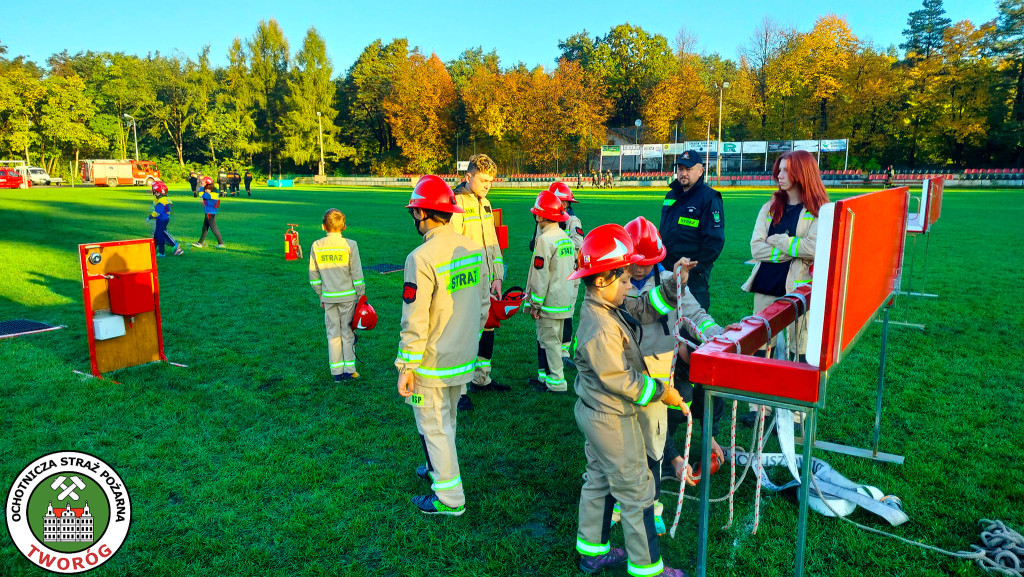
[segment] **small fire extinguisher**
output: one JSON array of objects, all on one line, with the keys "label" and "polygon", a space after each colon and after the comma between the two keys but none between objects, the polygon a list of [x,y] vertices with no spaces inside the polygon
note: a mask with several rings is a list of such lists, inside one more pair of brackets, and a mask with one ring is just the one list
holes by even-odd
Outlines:
[{"label": "small fire extinguisher", "polygon": [[287,224],[288,228],[284,236],[285,244],[285,260],[295,260],[300,259],[303,257],[297,230],[294,228],[299,225],[291,224]]}]

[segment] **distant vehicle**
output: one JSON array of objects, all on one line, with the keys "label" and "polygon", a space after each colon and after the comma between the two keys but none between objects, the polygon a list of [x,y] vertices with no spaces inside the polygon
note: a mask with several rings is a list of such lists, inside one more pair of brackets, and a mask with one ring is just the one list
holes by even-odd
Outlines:
[{"label": "distant vehicle", "polygon": [[26,188],[31,186],[31,181],[26,181],[20,172],[14,168],[0,167],[0,188]]},{"label": "distant vehicle", "polygon": [[121,186],[142,185],[151,186],[156,180],[162,180],[160,171],[152,161],[92,159],[80,161],[80,173],[84,182],[92,182],[97,186],[108,186],[112,187]]},{"label": "distant vehicle", "polygon": [[[50,185],[52,180],[51,178],[44,168],[37,167],[28,167],[28,180],[30,180],[33,185]],[[25,166],[19,166],[15,169],[20,173],[25,170]]]}]

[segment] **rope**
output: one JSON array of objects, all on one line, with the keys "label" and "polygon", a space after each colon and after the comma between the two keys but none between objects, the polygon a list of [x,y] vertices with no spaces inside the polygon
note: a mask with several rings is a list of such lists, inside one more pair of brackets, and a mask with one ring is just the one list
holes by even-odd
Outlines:
[{"label": "rope", "polygon": [[[686,482],[684,480],[680,485],[675,516],[670,532],[670,537],[674,538],[678,526],[685,497]],[[692,429],[692,413],[686,412],[687,422],[687,431],[683,458],[684,462],[684,467],[689,461],[689,456],[691,447]]]},{"label": "rope", "polygon": [[[762,457],[764,442],[764,426],[765,416],[762,410],[758,410],[758,426],[756,452],[758,463],[758,477],[759,481],[755,489],[754,522],[751,535],[756,534],[759,526],[761,491],[762,486],[760,479],[763,475],[764,467]],[[735,461],[735,454],[733,458]]]},{"label": "rope", "polygon": [[[676,283],[676,295],[677,317],[674,326],[675,342],[670,372],[670,381],[669,386],[674,386],[676,367],[678,363],[680,343],[685,340],[680,336],[680,327],[682,320],[681,305],[683,290],[680,271],[678,266],[673,272]],[[670,533],[670,538],[674,538],[680,518],[685,495],[686,482],[682,482],[679,491],[676,511]],[[683,457],[684,463],[688,463],[691,446],[693,424],[691,414],[687,407],[685,411],[687,422],[687,429]]]},{"label": "rope", "polygon": [[730,487],[728,495],[728,508],[729,514],[727,523],[722,529],[728,529],[732,525],[734,518],[734,497],[736,486],[735,477],[736,479],[736,430],[738,401],[734,400],[732,406],[732,420],[730,434],[730,453],[731,457],[730,470]]}]

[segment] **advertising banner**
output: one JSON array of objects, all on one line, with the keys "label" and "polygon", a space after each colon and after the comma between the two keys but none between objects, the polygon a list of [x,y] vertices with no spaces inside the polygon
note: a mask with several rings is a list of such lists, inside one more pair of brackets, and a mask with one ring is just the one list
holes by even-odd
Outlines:
[{"label": "advertising banner", "polygon": [[661,158],[663,154],[663,144],[643,144],[642,147],[642,158],[646,159],[649,158]]},{"label": "advertising banner", "polygon": [[793,141],[768,141],[767,145],[767,149],[768,153],[782,153],[787,152],[793,150]]},{"label": "advertising banner", "polygon": [[620,156],[621,152],[620,146],[616,145],[612,146],[606,145],[601,147],[601,157],[612,156]]},{"label": "advertising banner", "polygon": [[669,143],[663,145],[663,155],[677,155],[682,153],[685,149],[686,142],[680,143]]},{"label": "advertising banner", "polygon": [[742,142],[722,142],[721,153],[724,154],[740,154],[741,152]]},{"label": "advertising banner", "polygon": [[794,143],[794,150],[800,150],[814,153],[818,152],[819,148],[819,140],[795,140]]},{"label": "advertising banner", "polygon": [[847,139],[834,139],[832,140],[821,140],[821,152],[841,152],[846,151],[848,144]]},{"label": "advertising banner", "polygon": [[636,156],[640,155],[641,151],[640,145],[621,145],[621,152],[622,156]]},{"label": "advertising banner", "polygon": [[685,150],[695,151],[703,153],[710,151],[714,153],[717,149],[717,141],[711,140],[713,141],[687,141]]},{"label": "advertising banner", "polygon": [[744,154],[764,154],[767,150],[767,141],[747,141],[743,143],[742,152]]}]

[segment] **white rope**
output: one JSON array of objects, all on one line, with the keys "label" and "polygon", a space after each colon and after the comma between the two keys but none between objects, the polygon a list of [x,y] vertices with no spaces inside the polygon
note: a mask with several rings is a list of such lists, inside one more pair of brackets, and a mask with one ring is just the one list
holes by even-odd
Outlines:
[{"label": "white rope", "polygon": [[[680,345],[684,340],[680,334],[680,327],[683,317],[681,313],[681,305],[683,290],[679,266],[673,272],[676,283],[676,298],[677,316],[674,326],[675,343],[669,378],[669,386],[674,386],[676,367],[678,363]],[[691,446],[693,424],[692,423],[692,416],[687,406],[685,410],[687,425],[683,459],[684,463],[688,463]],[[679,491],[676,511],[670,533],[670,538],[674,538],[680,518],[685,495],[686,482],[682,482]]]},{"label": "white rope", "polygon": [[730,465],[730,487],[728,495],[728,520],[726,524],[722,529],[728,529],[732,525],[734,518],[734,496],[736,488],[736,435],[737,415],[738,401],[733,399],[732,408],[732,418],[730,434],[730,454],[731,458]]}]

